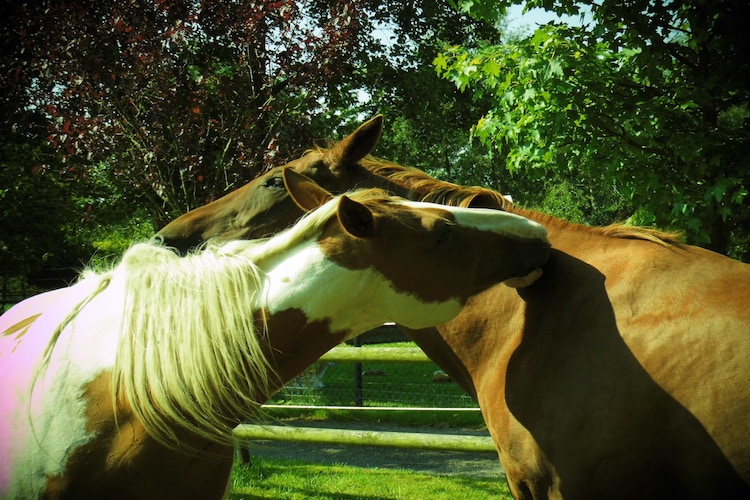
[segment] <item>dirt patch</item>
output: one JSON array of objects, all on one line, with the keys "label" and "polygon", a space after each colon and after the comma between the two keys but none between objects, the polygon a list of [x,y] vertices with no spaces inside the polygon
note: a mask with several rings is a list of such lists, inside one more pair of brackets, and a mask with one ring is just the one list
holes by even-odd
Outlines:
[{"label": "dirt patch", "polygon": [[[342,464],[356,467],[398,469],[434,474],[466,476],[487,479],[505,477],[496,453],[484,453],[418,450],[364,446],[334,445],[292,442],[254,441],[248,447],[251,462],[253,457],[274,458],[286,458],[327,465]],[[488,432],[471,429],[445,429],[404,427],[388,424],[337,422],[321,422],[302,420],[285,421],[282,423],[299,427],[373,430],[403,432],[445,433],[472,436],[488,436]]]}]

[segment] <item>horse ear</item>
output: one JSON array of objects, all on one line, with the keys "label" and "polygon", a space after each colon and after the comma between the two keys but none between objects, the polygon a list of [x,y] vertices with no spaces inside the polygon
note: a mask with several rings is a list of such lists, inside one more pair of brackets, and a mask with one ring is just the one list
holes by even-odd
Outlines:
[{"label": "horse ear", "polygon": [[339,158],[342,164],[354,163],[360,160],[370,153],[375,147],[379,140],[382,132],[383,122],[383,115],[377,115],[361,125],[353,132],[333,147],[333,153],[335,157]]},{"label": "horse ear", "polygon": [[342,227],[350,234],[359,238],[365,238],[372,237],[375,233],[375,221],[372,212],[365,206],[357,202],[352,200],[346,196],[341,196],[339,203],[337,216]]},{"label": "horse ear", "polygon": [[333,197],[330,193],[321,187],[308,177],[295,171],[288,167],[283,169],[282,175],[285,186],[292,199],[299,207],[305,211],[310,211],[322,205]]}]

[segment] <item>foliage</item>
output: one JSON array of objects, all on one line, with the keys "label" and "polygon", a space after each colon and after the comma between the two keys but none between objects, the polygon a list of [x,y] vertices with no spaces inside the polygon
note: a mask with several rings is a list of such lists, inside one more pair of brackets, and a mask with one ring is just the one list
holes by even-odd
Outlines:
[{"label": "foliage", "polygon": [[[31,111],[24,111],[16,116],[16,123],[24,122],[26,127],[0,127],[0,201],[0,217],[4,223],[0,227],[0,273],[4,276],[30,276],[44,288],[62,286],[75,278],[76,271],[91,263],[91,254],[96,252],[95,262],[103,263],[116,257],[135,239],[144,239],[154,234],[149,215],[144,209],[130,209],[138,203],[130,198],[133,194],[120,192],[109,180],[107,169],[100,165],[80,172],[76,169],[64,169],[46,139],[47,135],[43,117]],[[51,281],[50,270],[60,277]]]},{"label": "foliage", "polygon": [[461,498],[466,500],[494,498],[511,500],[511,496],[505,480],[467,478],[459,476],[445,476],[396,470],[368,469],[339,465],[315,465],[296,460],[271,460],[254,457],[251,465],[237,465],[232,472],[232,491],[228,498],[237,500],[247,498],[304,499],[355,498],[403,499],[426,498],[437,500]]},{"label": "foliage", "polygon": [[87,169],[85,178],[79,180],[76,192],[71,194],[71,199],[80,209],[82,220],[68,231],[68,235],[74,235],[78,241],[86,242],[93,248],[93,253],[86,265],[95,268],[109,268],[134,242],[146,240],[154,234],[154,227],[148,210],[139,202],[138,195],[132,191],[122,191],[110,178],[111,169],[105,164],[98,164]]},{"label": "foliage", "polygon": [[[443,41],[473,45],[498,33],[490,24],[458,13],[443,2],[377,2],[370,0],[240,2],[51,0],[39,2],[20,2],[8,5],[0,27],[3,126],[27,136],[34,126],[34,143],[44,150],[44,157],[30,156],[25,173],[43,171],[46,180],[66,187],[52,198],[70,209],[55,211],[63,220],[49,219],[67,233],[55,240],[67,239],[96,249],[95,260],[106,262],[132,240],[143,237],[152,223],[158,227],[178,214],[212,200],[252,178],[266,167],[292,159],[317,138],[340,137],[377,112],[386,113],[388,127],[377,154],[428,169],[441,177],[466,180],[483,174],[482,151],[468,147],[467,128],[481,116],[470,98],[436,76],[429,66]],[[25,192],[22,204],[36,204],[35,191]],[[26,118],[30,111],[35,117],[35,126]]]},{"label": "foliage", "polygon": [[16,4],[5,29],[12,55],[3,62],[27,105],[48,113],[52,143],[65,158],[69,169],[83,169],[106,161],[113,174],[113,181],[142,193],[157,221],[162,222],[251,179],[266,166],[310,141],[303,128],[321,93],[351,69],[346,60],[350,46],[359,40],[357,1],[311,2],[284,0],[260,2],[97,0],[50,1]]},{"label": "foliage", "polygon": [[50,149],[35,131],[41,126],[32,114],[27,112],[20,118],[29,124],[26,133],[2,126],[0,136],[0,235],[0,274],[13,276],[39,273],[44,268],[54,268],[74,266],[81,266],[87,257],[87,248],[69,234],[68,229],[82,215],[70,198],[71,184],[61,180],[50,172],[51,166],[48,162],[51,156]]},{"label": "foliage", "polygon": [[[432,73],[430,64],[443,40],[453,43],[473,43],[496,32],[488,24],[457,13],[444,4],[424,1],[411,4],[367,1],[311,2],[158,2],[69,0],[13,4],[1,25],[3,92],[0,101],[9,128],[27,133],[30,124],[23,117],[24,110],[33,110],[37,120],[37,144],[45,149],[45,157],[30,156],[26,171],[43,171],[45,180],[65,186],[65,191],[48,198],[69,207],[48,220],[67,234],[53,240],[67,239],[85,246],[83,262],[93,250],[95,264],[106,264],[133,240],[147,236],[151,218],[157,227],[179,213],[206,202],[247,181],[268,166],[295,157],[317,137],[336,137],[348,132],[365,117],[384,111],[393,130],[386,132],[379,154],[423,167],[441,176],[467,179],[479,171],[475,151],[468,155],[466,129],[479,117],[469,97]],[[34,191],[26,191],[21,205],[35,204]],[[394,38],[369,36],[381,30]],[[35,225],[43,228],[46,219],[39,219]]]},{"label": "foliage", "polygon": [[[446,47],[433,61],[438,72],[462,90],[470,89],[475,97],[493,101],[490,109],[476,123],[471,132],[493,151],[506,155],[506,167],[512,172],[523,170],[541,178],[551,172],[570,174],[595,187],[602,178],[609,180],[634,209],[630,220],[682,228],[691,241],[727,254],[750,221],[746,199],[750,185],[750,63],[744,55],[749,47],[741,20],[747,18],[748,5],[729,0],[714,2],[604,2],[561,0],[555,2],[528,1],[525,8],[542,7],[560,14],[578,14],[582,4],[593,21],[577,26],[551,22],[516,42],[471,48],[455,45]],[[514,1],[465,0],[457,5],[475,16],[491,16]]]},{"label": "foliage", "polygon": [[394,1],[368,1],[363,6],[363,25],[372,36],[363,48],[365,52],[349,83],[349,94],[357,93],[359,102],[349,104],[349,110],[344,112],[345,105],[330,95],[330,112],[319,121],[325,125],[324,137],[341,137],[361,123],[362,119],[381,112],[385,117],[384,132],[375,152],[377,156],[423,169],[441,178],[473,184],[484,178],[482,165],[476,160],[487,155],[470,146],[467,130],[483,114],[482,103],[473,102],[472,97],[459,91],[449,82],[437,78],[430,64],[444,43],[459,43],[469,46],[498,37],[498,30],[489,23],[469,17],[454,10],[445,2],[420,1],[406,2]]}]

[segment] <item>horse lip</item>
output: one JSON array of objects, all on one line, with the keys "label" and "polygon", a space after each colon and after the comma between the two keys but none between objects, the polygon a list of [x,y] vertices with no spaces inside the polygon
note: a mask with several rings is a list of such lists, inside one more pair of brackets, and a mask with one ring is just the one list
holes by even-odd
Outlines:
[{"label": "horse lip", "polygon": [[515,276],[503,281],[503,284],[512,288],[524,288],[529,286],[538,280],[543,275],[543,271],[541,267],[537,267],[522,276]]},{"label": "horse lip", "polygon": [[544,241],[545,245],[537,260],[532,261],[532,262],[525,272],[512,276],[507,279],[502,281],[503,284],[515,288],[523,288],[529,286],[542,276],[543,272],[542,267],[548,262],[551,246],[551,245],[548,241]]}]

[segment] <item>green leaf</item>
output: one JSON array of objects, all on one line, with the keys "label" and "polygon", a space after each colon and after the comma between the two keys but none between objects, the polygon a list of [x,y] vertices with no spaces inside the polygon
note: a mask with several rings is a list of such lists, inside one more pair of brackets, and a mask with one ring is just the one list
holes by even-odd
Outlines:
[{"label": "green leaf", "polygon": [[448,62],[443,53],[439,52],[433,61],[432,65],[433,64],[438,72],[444,72],[448,66]]},{"label": "green leaf", "polygon": [[549,64],[548,77],[552,76],[556,76],[563,77],[563,70],[562,66],[558,61],[553,59],[554,60],[551,60]]},{"label": "green leaf", "polygon": [[732,214],[732,210],[728,207],[724,206],[719,208],[719,215],[720,215],[723,222],[726,222]]},{"label": "green leaf", "polygon": [[731,199],[732,203],[737,204],[742,204],[744,200],[744,199],[748,194],[748,190],[744,188],[740,188],[739,190],[732,195]]},{"label": "green leaf", "polygon": [[487,59],[482,66],[482,72],[486,75],[494,77],[498,77],[500,74],[500,67],[497,62],[492,59]]}]

